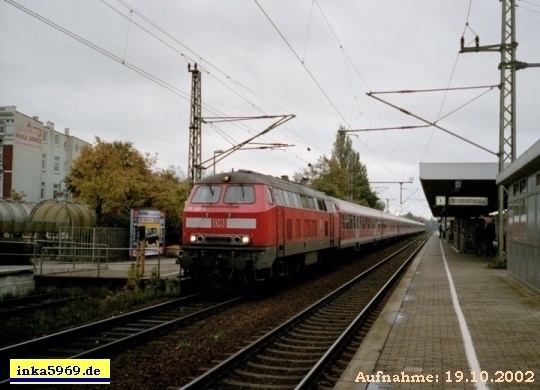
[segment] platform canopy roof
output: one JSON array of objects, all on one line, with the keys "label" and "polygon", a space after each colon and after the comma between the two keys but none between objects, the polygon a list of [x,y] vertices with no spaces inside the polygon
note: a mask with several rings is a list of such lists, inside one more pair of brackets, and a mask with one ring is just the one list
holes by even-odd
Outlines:
[{"label": "platform canopy roof", "polygon": [[497,176],[497,184],[511,185],[513,182],[536,172],[540,169],[540,139],[500,173]]},{"label": "platform canopy roof", "polygon": [[476,217],[494,212],[498,209],[496,177],[498,173],[498,162],[493,163],[420,163],[420,181],[431,210],[434,217],[454,217],[463,219]]}]

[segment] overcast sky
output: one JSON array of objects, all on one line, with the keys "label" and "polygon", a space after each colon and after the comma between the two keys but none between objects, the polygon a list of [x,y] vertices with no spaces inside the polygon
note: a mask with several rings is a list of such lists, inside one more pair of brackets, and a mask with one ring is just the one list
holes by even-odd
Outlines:
[{"label": "overcast sky", "polygon": [[[366,95],[370,92],[492,86],[499,84],[500,52],[459,54],[461,36],[469,46],[478,34],[481,45],[498,44],[501,38],[501,2],[497,0],[295,0],[144,0],[14,0],[1,0],[0,13],[0,106],[15,105],[19,112],[55,123],[56,129],[70,128],[70,134],[92,143],[97,136],[106,141],[130,141],[140,151],[158,155],[159,168],[173,166],[187,173],[190,111],[191,77],[187,66],[196,62],[202,73],[203,117],[280,115],[295,114],[295,118],[253,141],[268,145],[274,142],[291,146],[277,150],[251,149],[238,151],[217,164],[217,171],[248,169],[278,176],[293,174],[324,155],[330,156],[337,129],[372,129],[420,125],[424,123]],[[404,185],[400,203],[400,184],[371,184],[382,200],[389,203],[391,213],[410,212],[429,218],[431,214],[419,181],[420,162],[497,162],[496,156],[433,127],[400,130],[350,132],[353,146],[368,169],[370,182],[414,181]],[[376,95],[384,100],[439,125],[495,153],[498,149],[499,90],[495,87],[452,91]],[[540,69],[528,68],[517,73],[517,156],[538,140]],[[202,125],[202,160],[212,159],[215,150],[225,150],[264,131],[274,121],[268,119]],[[540,63],[540,0],[516,1],[517,60],[532,63]],[[28,9],[28,13],[14,6],[12,2]]]}]

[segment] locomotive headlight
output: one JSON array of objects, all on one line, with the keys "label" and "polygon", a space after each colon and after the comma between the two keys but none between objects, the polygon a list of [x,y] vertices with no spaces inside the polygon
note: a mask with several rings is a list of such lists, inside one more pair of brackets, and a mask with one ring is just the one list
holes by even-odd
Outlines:
[{"label": "locomotive headlight", "polygon": [[192,243],[196,243],[197,241],[197,236],[193,234],[190,237],[190,242]]},{"label": "locomotive headlight", "polygon": [[242,236],[242,243],[245,244],[249,244],[251,241],[251,237],[249,236]]}]

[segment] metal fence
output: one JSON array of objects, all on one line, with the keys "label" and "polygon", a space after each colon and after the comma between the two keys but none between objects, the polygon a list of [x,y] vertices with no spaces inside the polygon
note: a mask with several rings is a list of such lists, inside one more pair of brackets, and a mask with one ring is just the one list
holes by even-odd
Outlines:
[{"label": "metal fence", "polygon": [[108,264],[129,259],[129,235],[127,229],[113,228],[83,228],[65,227],[56,233],[47,235],[47,239],[35,240],[35,247],[34,268],[37,275],[56,273],[84,271],[95,271],[97,276],[100,277],[100,271],[108,268]]},{"label": "metal fence", "polygon": [[56,261],[85,262],[93,263],[102,261],[115,262],[129,259],[129,233],[127,229],[115,228],[80,228],[66,227],[57,232],[41,234],[26,235],[20,238],[12,237],[5,239],[0,239],[0,265],[17,265],[32,264],[32,259],[38,258],[44,260]]},{"label": "metal fence", "polygon": [[58,247],[64,247],[58,253],[60,257],[65,258],[71,257],[75,260],[79,258],[90,260],[97,255],[95,251],[100,250],[99,255],[103,256],[102,248],[107,248],[106,256],[109,261],[126,260],[129,256],[129,234],[128,229],[116,228],[82,228],[66,227],[60,229],[56,237],[50,241],[56,241]]}]

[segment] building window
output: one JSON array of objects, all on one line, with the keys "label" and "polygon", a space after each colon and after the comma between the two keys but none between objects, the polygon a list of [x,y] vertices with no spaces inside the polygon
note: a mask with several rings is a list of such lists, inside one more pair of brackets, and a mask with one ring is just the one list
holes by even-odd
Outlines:
[{"label": "building window", "polygon": [[65,141],[64,144],[64,150],[67,150],[67,141]]},{"label": "building window", "polygon": [[41,182],[41,191],[40,195],[41,199],[44,199],[45,197],[45,182]]},{"label": "building window", "polygon": [[48,131],[44,130],[42,133],[42,141],[45,145],[48,141]]},{"label": "building window", "polygon": [[60,189],[60,184],[55,183],[54,185],[53,183],[53,197],[56,198],[58,194],[59,193],[61,188]]},{"label": "building window", "polygon": [[0,122],[0,134],[5,134],[6,128],[6,122],[2,120]]},{"label": "building window", "polygon": [[59,156],[55,156],[54,159],[54,171],[55,173],[59,173],[60,163],[60,158]]},{"label": "building window", "polygon": [[54,142],[55,146],[59,146],[59,134],[55,134],[54,138]]},{"label": "building window", "polygon": [[42,171],[46,171],[46,162],[47,156],[46,154],[42,154]]},{"label": "building window", "polygon": [[513,194],[514,196],[518,195],[522,193],[526,193],[527,191],[527,178],[523,178],[525,179],[521,179],[520,181],[513,184]]}]

